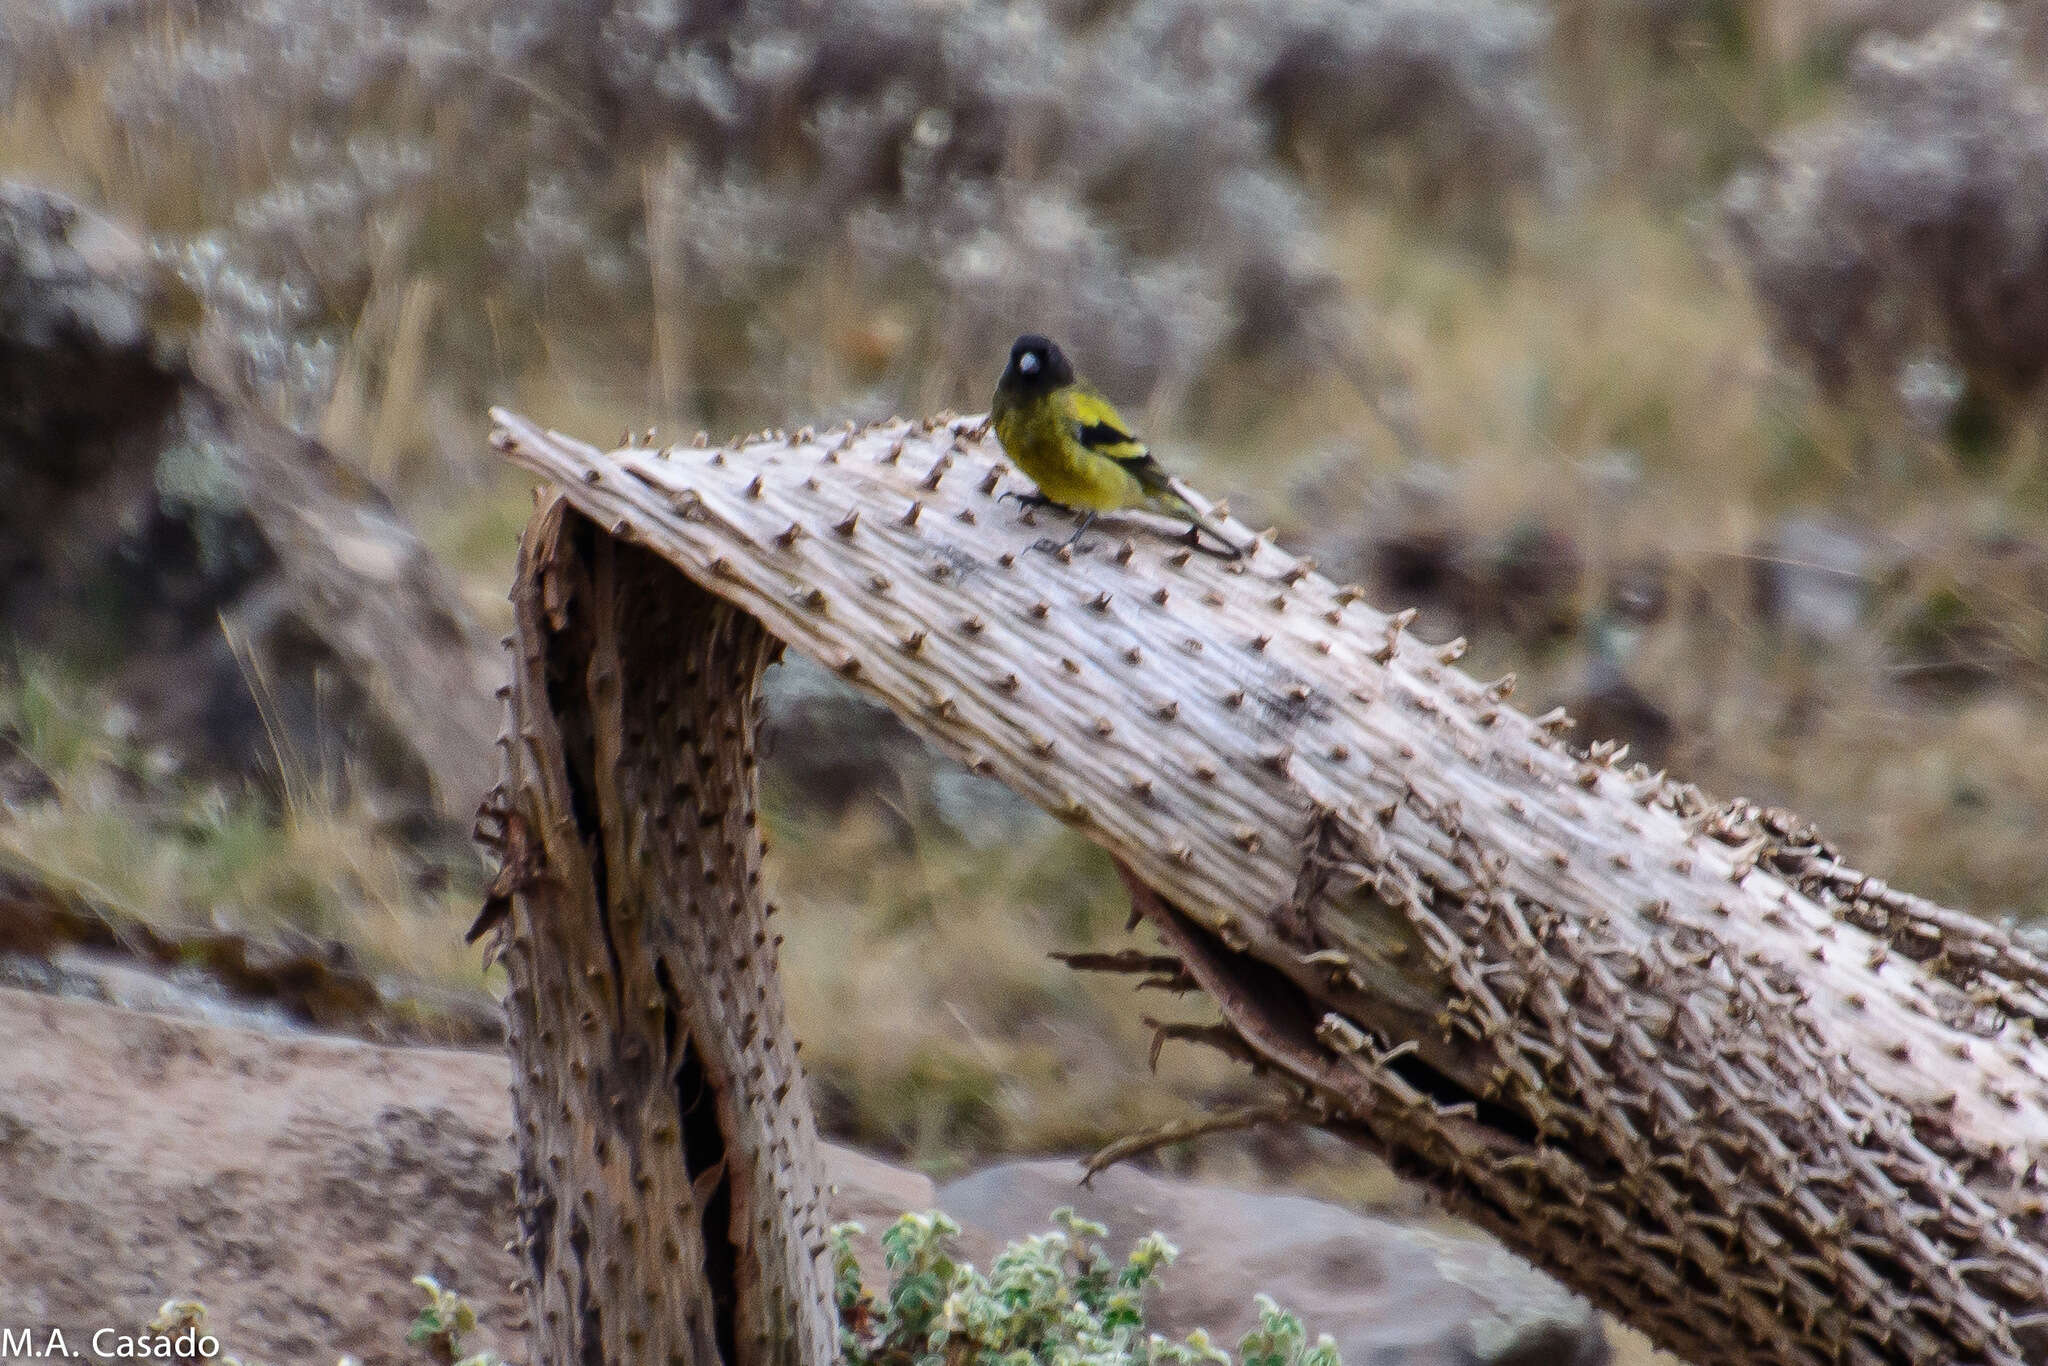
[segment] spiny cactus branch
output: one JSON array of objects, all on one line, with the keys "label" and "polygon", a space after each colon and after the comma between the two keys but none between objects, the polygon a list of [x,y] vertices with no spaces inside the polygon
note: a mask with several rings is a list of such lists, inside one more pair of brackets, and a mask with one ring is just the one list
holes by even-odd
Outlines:
[{"label": "spiny cactus branch", "polygon": [[1083,1185],[1096,1175],[1112,1166],[1157,1149],[1212,1134],[1235,1131],[1267,1125],[1321,1124],[1329,1119],[1327,1108],[1297,1100],[1283,1100],[1238,1106],[1212,1115],[1170,1122],[1114,1140],[1091,1155],[1083,1165]]},{"label": "spiny cactus branch", "polygon": [[2048,1010],[2035,959],[2003,933],[1864,879],[1793,818],[1620,765],[1612,746],[1567,750],[1561,713],[1531,719],[1506,702],[1512,681],[1479,682],[1390,615],[1267,542],[1236,563],[1193,554],[1156,518],[1108,519],[1070,554],[1050,551],[1069,524],[997,501],[1028,488],[968,419],[756,437],[726,448],[632,446],[607,453],[500,413],[496,445],[617,538],[642,546],[887,705],[944,751],[1021,791],[1111,851],[1170,954],[1211,994],[1241,1046],[1327,1106],[1331,1128],[1363,1138],[1472,1219],[1697,1365],[1980,1362],[2003,1366],[2048,1360],[2048,1236],[2039,1159],[2048,1148]]},{"label": "spiny cactus branch", "polygon": [[517,1128],[521,1241],[536,1363],[663,1362],[702,1366],[826,1366],[836,1344],[814,1121],[783,1012],[761,883],[753,741],[759,677],[781,648],[750,618],[646,552],[607,537],[556,501],[527,528],[514,595],[516,625],[503,780],[485,823],[504,860],[478,927],[500,926]]}]

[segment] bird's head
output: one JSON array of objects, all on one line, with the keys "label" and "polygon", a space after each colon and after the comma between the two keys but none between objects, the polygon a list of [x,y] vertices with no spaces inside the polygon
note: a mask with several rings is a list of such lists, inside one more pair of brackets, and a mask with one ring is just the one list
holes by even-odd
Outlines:
[{"label": "bird's head", "polygon": [[1043,336],[1028,333],[1016,339],[998,385],[999,392],[1022,396],[1046,392],[1074,381],[1075,373],[1071,364],[1057,345]]}]

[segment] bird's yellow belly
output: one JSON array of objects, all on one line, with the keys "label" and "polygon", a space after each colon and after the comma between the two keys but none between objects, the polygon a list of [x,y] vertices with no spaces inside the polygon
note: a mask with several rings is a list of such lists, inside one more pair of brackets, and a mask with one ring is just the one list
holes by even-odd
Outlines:
[{"label": "bird's yellow belly", "polygon": [[1104,511],[1143,505],[1148,499],[1140,483],[1115,460],[1088,451],[1064,439],[1059,431],[1045,432],[1025,414],[1004,414],[996,422],[997,435],[1007,453],[1025,475],[1032,479],[1044,496],[1067,507]]}]

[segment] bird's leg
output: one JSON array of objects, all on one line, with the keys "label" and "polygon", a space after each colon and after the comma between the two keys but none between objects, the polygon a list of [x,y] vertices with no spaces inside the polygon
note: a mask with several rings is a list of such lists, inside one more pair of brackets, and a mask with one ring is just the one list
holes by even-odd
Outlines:
[{"label": "bird's leg", "polygon": [[1022,507],[1029,508],[1058,506],[1054,500],[1038,492],[1024,493],[1013,490],[1004,490],[998,497],[998,503],[1011,498],[1017,499]]},{"label": "bird's leg", "polygon": [[1093,510],[1087,510],[1083,515],[1075,532],[1060,548],[1065,549],[1070,549],[1078,542],[1096,519],[1098,513]]},{"label": "bird's leg", "polygon": [[1207,556],[1220,559],[1235,560],[1243,558],[1244,553],[1242,549],[1219,537],[1217,539],[1222,542],[1223,549],[1212,548],[1204,542],[1201,535],[1203,528],[1198,524],[1191,524],[1181,540],[1194,550]]}]

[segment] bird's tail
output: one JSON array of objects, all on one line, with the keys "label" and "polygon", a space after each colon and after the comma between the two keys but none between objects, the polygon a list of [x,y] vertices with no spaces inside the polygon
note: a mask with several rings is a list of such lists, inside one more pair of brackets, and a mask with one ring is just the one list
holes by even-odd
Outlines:
[{"label": "bird's tail", "polygon": [[1157,509],[1167,514],[1184,518],[1219,543],[1222,547],[1221,554],[1230,559],[1240,558],[1244,552],[1223,530],[1206,509],[1197,507],[1185,485],[1174,479],[1164,488],[1152,490],[1152,498]]}]

